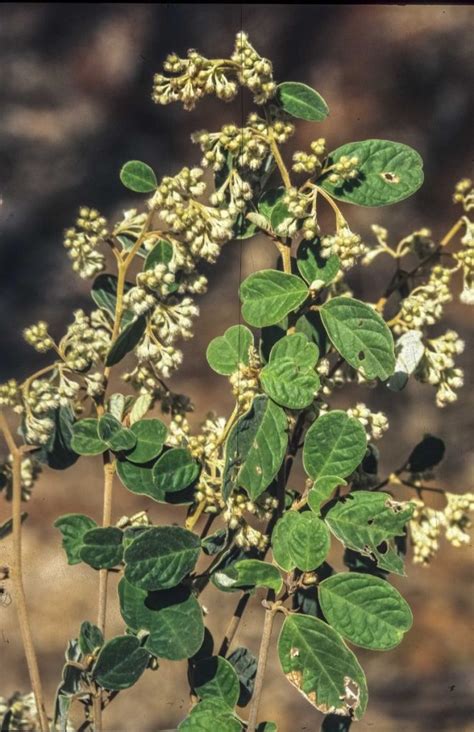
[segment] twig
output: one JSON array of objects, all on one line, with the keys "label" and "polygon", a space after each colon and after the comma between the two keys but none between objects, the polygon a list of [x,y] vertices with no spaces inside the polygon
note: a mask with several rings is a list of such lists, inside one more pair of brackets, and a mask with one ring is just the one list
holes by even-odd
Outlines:
[{"label": "twig", "polygon": [[241,620],[250,598],[250,593],[247,592],[242,595],[237,604],[232,617],[228,625],[218,653],[219,656],[226,656],[232,643],[237,631]]},{"label": "twig", "polygon": [[258,664],[253,697],[249,713],[247,732],[255,732],[257,724],[258,711],[260,700],[262,694],[264,677],[267,661],[271,638],[274,618],[276,611],[276,607],[270,603],[270,596],[274,599],[274,595],[273,591],[269,591],[269,595],[265,615],[259,654]]},{"label": "twig", "polygon": [[5,417],[0,410],[0,427],[13,460],[12,471],[12,522],[13,556],[11,571],[14,598],[16,605],[21,636],[32,688],[35,698],[41,732],[48,732],[49,724],[44,702],[44,698],[36,653],[33,642],[23,583],[22,562],[22,533],[21,502],[22,498],[21,483],[21,469],[22,453],[15,442]]}]

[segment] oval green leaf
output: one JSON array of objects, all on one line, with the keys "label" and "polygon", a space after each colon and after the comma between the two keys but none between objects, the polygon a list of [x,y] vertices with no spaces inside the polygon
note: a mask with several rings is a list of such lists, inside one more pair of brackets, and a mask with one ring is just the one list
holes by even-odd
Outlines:
[{"label": "oval green leaf", "polygon": [[[329,476],[334,479],[337,475],[342,479],[346,477],[356,469],[361,462],[366,452],[367,440],[364,428],[358,420],[349,416],[341,410],[334,410],[317,418],[306,434],[303,450],[303,464],[307,475],[315,481]],[[344,484],[343,479],[340,484]]]},{"label": "oval green leaf", "polygon": [[83,535],[80,556],[81,560],[90,566],[95,569],[111,569],[121,562],[123,555],[123,532],[119,529],[115,527],[107,527],[103,528],[94,528],[88,531]]},{"label": "oval green leaf", "polygon": [[89,517],[81,514],[66,514],[58,518],[53,525],[61,531],[63,537],[62,541],[62,545],[66,553],[69,565],[79,564],[81,560],[80,552],[83,545],[83,538],[86,533],[97,526],[96,522]]},{"label": "oval green leaf", "polygon": [[167,429],[164,423],[157,419],[142,419],[133,423],[130,430],[136,436],[136,445],[131,451],[127,453],[127,460],[136,463],[146,463],[152,460],[158,456],[162,450],[167,433]]},{"label": "oval green leaf", "polygon": [[98,685],[112,691],[125,689],[134,685],[147,667],[150,656],[146,649],[142,648],[138,639],[132,636],[119,636],[107,642],[102,648],[92,671],[92,675]]},{"label": "oval green leaf", "polygon": [[133,449],[137,443],[137,439],[131,430],[124,428],[120,422],[110,413],[106,413],[98,420],[98,436],[109,448],[115,452],[127,451]]},{"label": "oval green leaf", "polygon": [[312,403],[320,386],[320,380],[313,367],[301,367],[291,358],[280,358],[268,363],[262,370],[260,374],[260,380],[263,389],[278,405],[292,409],[303,409]]},{"label": "oval green leaf", "polygon": [[255,559],[246,559],[235,562],[222,570],[215,571],[215,578],[221,587],[232,588],[244,588],[265,587],[273,590],[277,594],[281,591],[283,584],[282,578],[279,569],[273,565],[263,561]]},{"label": "oval green leaf", "polygon": [[422,158],[415,150],[405,144],[384,140],[370,139],[364,141],[349,143],[338,148],[328,156],[328,164],[332,165],[343,156],[351,157],[356,156],[359,160],[357,166],[358,176],[342,184],[332,184],[327,177],[321,182],[321,186],[337,199],[362,206],[375,207],[396,203],[410,196],[420,188],[424,179]]},{"label": "oval green leaf", "polygon": [[107,445],[98,435],[98,419],[86,418],[75,423],[72,427],[72,434],[71,447],[77,453],[84,456],[101,454],[107,450]]},{"label": "oval green leaf", "polygon": [[335,574],[318,585],[319,600],[325,617],[329,624],[344,637],[356,645],[373,650],[388,650],[399,644],[405,632],[409,630],[413,622],[412,613],[408,604],[396,589],[385,580],[365,573],[352,572]]},{"label": "oval green leaf", "polygon": [[217,373],[223,375],[229,375],[237,371],[240,364],[249,365],[249,350],[253,342],[253,336],[251,332],[247,327],[240,325],[236,325],[227,329],[223,336],[219,336],[215,338],[210,342],[206,352],[206,358],[211,368]]},{"label": "oval green leaf", "polygon": [[245,279],[240,288],[240,295],[242,303],[242,315],[250,325],[258,327],[267,326],[278,323],[281,319],[301,305],[306,299],[308,295],[308,289],[303,280],[294,275],[281,272],[277,270],[268,269],[254,273]]},{"label": "oval green leaf", "polygon": [[194,667],[192,673],[192,684],[198,696],[202,699],[208,698],[221,700],[232,710],[237,703],[240,693],[240,685],[238,677],[231,663],[221,656],[213,656],[200,660]]},{"label": "oval green leaf", "polygon": [[368,380],[378,378],[385,381],[393,373],[395,366],[394,342],[392,334],[385,322],[370,306],[353,298],[345,297],[336,297],[326,302],[321,308],[320,313],[325,328],[332,343],[344,359],[354,368],[361,371]]},{"label": "oval green leaf", "polygon": [[141,339],[145,331],[146,325],[146,317],[142,315],[135,320],[124,327],[117,338],[112,345],[106,359],[105,365],[109,367],[119,363],[130,351],[134,349]]},{"label": "oval green leaf", "polygon": [[195,480],[199,473],[200,467],[198,463],[193,459],[189,451],[185,448],[172,448],[167,451],[158,459],[153,468],[153,477],[155,490],[160,494],[173,493],[185,489]]},{"label": "oval green leaf", "polygon": [[311,121],[322,121],[329,115],[329,109],[325,101],[319,93],[304,83],[296,82],[283,82],[277,86],[277,96],[278,100],[285,112],[296,118]]},{"label": "oval green leaf", "polygon": [[130,190],[139,193],[149,193],[156,189],[158,184],[155,173],[151,167],[145,163],[136,160],[125,163],[121,169],[120,174],[120,179],[123,185]]}]

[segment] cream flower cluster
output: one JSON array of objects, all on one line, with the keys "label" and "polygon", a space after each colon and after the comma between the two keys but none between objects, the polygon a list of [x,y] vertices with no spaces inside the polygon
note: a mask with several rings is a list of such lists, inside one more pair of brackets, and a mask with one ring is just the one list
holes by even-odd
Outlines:
[{"label": "cream flower cluster", "polygon": [[164,64],[165,74],[155,74],[152,98],[157,104],[167,104],[172,102],[181,101],[185,109],[190,110],[206,95],[213,94],[224,101],[231,101],[237,94],[239,84],[250,89],[254,96],[254,103],[263,104],[275,94],[276,86],[272,76],[272,65],[269,60],[260,56],[250,43],[246,34],[242,32],[237,35],[233,54],[230,59],[207,59],[194,49],[189,50],[186,58],[181,58],[175,53],[169,55]]},{"label": "cream flower cluster", "polygon": [[353,233],[346,224],[338,231],[333,235],[324,236],[321,240],[321,255],[326,258],[334,254],[338,256],[343,270],[347,270],[354,266],[359,258],[364,256],[368,250],[367,246],[363,243],[360,235]]},{"label": "cream flower cluster", "polygon": [[438,407],[443,407],[457,399],[456,391],[462,387],[464,382],[462,369],[455,367],[454,357],[462,353],[464,349],[464,342],[455,331],[450,330],[435,339],[430,339],[427,343],[423,357],[415,373],[417,380],[437,387],[436,402]]},{"label": "cream flower cluster", "polygon": [[0,385],[0,407],[10,407],[14,409],[19,409],[21,402],[21,393],[19,385],[16,379],[11,379]]},{"label": "cream flower cluster", "polygon": [[346,411],[348,415],[358,420],[363,426],[369,439],[376,440],[380,439],[390,426],[386,415],[382,412],[373,412],[363,403],[358,403],[356,406]]},{"label": "cream flower cluster", "polygon": [[469,514],[474,510],[474,493],[456,494],[445,492],[447,504],[444,510],[436,510],[428,507],[419,499],[411,501],[415,506],[415,511],[409,524],[411,537],[414,549],[413,562],[427,565],[439,548],[439,539],[443,529],[446,539],[456,548],[470,543],[470,536],[467,530],[472,526]]},{"label": "cream flower cluster", "polygon": [[[41,466],[39,462],[29,457],[24,457],[21,462],[21,490],[22,500],[27,501],[30,499],[34,485],[38,478],[41,472]],[[10,454],[6,461],[0,467],[0,489],[5,491],[6,500],[11,500],[12,496],[12,467],[13,459]]]},{"label": "cream flower cluster", "polygon": [[355,179],[359,175],[357,167],[360,162],[358,156],[350,156],[342,155],[331,167],[331,171],[328,177],[329,182],[334,185],[341,186],[346,182]]},{"label": "cream flower cluster", "polygon": [[73,313],[74,321],[67,329],[66,333],[59,345],[60,350],[63,355],[66,364],[70,369],[82,372],[96,363],[105,359],[111,345],[112,328],[110,323],[103,311],[99,309],[92,311],[89,316],[80,308]]},{"label": "cream flower cluster", "polygon": [[239,364],[239,367],[229,378],[232,389],[232,393],[236,400],[242,412],[246,412],[250,407],[254,397],[259,392],[259,371],[261,367],[261,363],[256,350],[252,347],[250,351],[249,365]]},{"label": "cream flower cluster", "polygon": [[460,203],[465,211],[468,212],[474,209],[474,187],[471,179],[465,178],[457,183],[453,197],[454,203]]},{"label": "cream flower cluster", "polygon": [[303,151],[296,151],[293,155],[293,161],[292,168],[295,173],[304,173],[313,174],[322,167],[322,162],[326,152],[326,140],[323,138],[319,138],[310,144],[311,153],[307,153]]},{"label": "cream flower cluster", "polygon": [[105,265],[105,257],[97,248],[109,235],[106,219],[96,210],[84,207],[79,210],[79,216],[76,221],[76,228],[70,228],[65,232],[64,245],[67,250],[72,261],[73,270],[78,273],[81,278],[91,278],[104,269]]},{"label": "cream flower cluster", "polygon": [[465,304],[474,305],[474,222],[470,221],[467,217],[463,217],[465,228],[465,232],[461,240],[463,248],[454,255],[461,265],[463,273],[463,289],[460,296],[460,301]]},{"label": "cream flower cluster", "polygon": [[44,321],[38,321],[38,322],[24,329],[23,334],[25,341],[40,353],[44,353],[53,348],[54,342],[48,332],[48,324]]},{"label": "cream flower cluster", "polygon": [[393,329],[397,335],[409,330],[420,330],[439,321],[443,315],[444,305],[452,300],[450,285],[453,270],[437,265],[432,270],[428,283],[415,288],[403,301]]}]

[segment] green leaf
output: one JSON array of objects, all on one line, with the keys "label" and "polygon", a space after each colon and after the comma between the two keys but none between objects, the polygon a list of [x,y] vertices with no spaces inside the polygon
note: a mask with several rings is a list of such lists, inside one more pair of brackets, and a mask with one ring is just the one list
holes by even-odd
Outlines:
[{"label": "green leaf", "polygon": [[277,522],[272,534],[272,549],[275,562],[286,571],[290,571],[296,567],[302,571],[311,571],[320,566],[326,557],[330,547],[329,533],[325,524],[320,518],[311,512],[299,513],[295,511],[288,511]]},{"label": "green leaf", "polygon": [[130,426],[131,425],[145,417],[146,414],[152,405],[152,398],[149,393],[138,396],[135,401],[129,415]]},{"label": "green leaf", "polygon": [[122,166],[120,173],[120,179],[123,185],[130,190],[140,193],[146,193],[154,191],[158,185],[155,173],[150,166],[140,161],[129,161]]},{"label": "green leaf", "polygon": [[[334,410],[317,418],[306,434],[303,450],[303,462],[304,468],[309,477],[318,482],[325,478],[331,478],[334,488],[338,484],[344,485],[346,481],[342,480],[355,470],[362,460],[366,451],[367,441],[365,431],[360,422],[354,418],[350,417],[341,410]],[[327,480],[324,486],[325,490],[329,490],[329,484]],[[339,482],[335,483],[338,476]]]},{"label": "green leaf", "polygon": [[188,449],[184,448],[172,448],[167,451],[158,459],[153,468],[153,477],[155,489],[161,494],[178,492],[182,490],[190,485],[195,480],[199,473],[200,467],[198,463],[193,459]]},{"label": "green leaf", "polygon": [[124,428],[120,422],[110,413],[106,413],[98,420],[98,433],[99,439],[103,441],[110,449],[116,452],[125,451],[133,449],[137,443],[137,439],[135,435],[131,430]]},{"label": "green leaf", "polygon": [[173,258],[173,247],[171,243],[161,238],[148,253],[144,265],[144,271],[152,269],[159,264],[169,264]]},{"label": "green leaf", "polygon": [[276,324],[285,316],[299,307],[306,299],[308,295],[308,289],[304,282],[297,276],[270,269],[266,269],[252,274],[244,280],[240,287],[240,295],[242,303],[242,314],[246,321],[251,325],[258,327]]},{"label": "green leaf", "polygon": [[[115,315],[117,300],[117,287],[118,279],[115,275],[109,274],[100,274],[94,281],[91,291],[91,297],[97,306],[108,313],[113,319]],[[122,327],[126,326],[134,320],[134,312],[127,310],[123,310],[121,320]],[[124,286],[124,294],[126,294],[134,285],[127,281]]]},{"label": "green leaf", "polygon": [[103,633],[101,631],[97,626],[85,620],[81,625],[78,642],[81,650],[84,655],[92,654],[95,650],[103,645],[104,641]]},{"label": "green leaf", "polygon": [[144,671],[148,663],[150,656],[146,649],[142,648],[138,639],[132,636],[118,636],[107,642],[101,650],[92,671],[92,675],[98,685],[109,690],[120,690],[128,688],[135,684]]},{"label": "green leaf", "polygon": [[255,398],[249,411],[241,417],[231,431],[226,444],[224,473],[223,478],[223,496],[226,501],[234,488],[242,486],[253,500],[259,496],[271,482],[279,470],[284,457],[288,440],[287,429],[287,419],[284,411],[265,396],[261,395]]},{"label": "green leaf", "polygon": [[286,194],[286,190],[283,186],[276,189],[270,189],[261,195],[258,204],[258,212],[266,218],[268,222],[271,222],[272,214],[274,209],[281,201]]},{"label": "green leaf", "polygon": [[297,82],[283,82],[277,86],[277,94],[278,100],[285,112],[296,118],[311,121],[322,121],[329,115],[329,109],[325,101],[319,93],[310,87],[303,83]]},{"label": "green leaf", "polygon": [[332,533],[347,547],[375,560],[380,568],[402,575],[404,575],[403,560],[396,550],[393,537],[403,536],[406,524],[411,518],[414,508],[412,504],[404,504],[395,502],[389,494],[377,492],[363,491],[358,491],[351,494],[331,508],[326,515],[325,519]]},{"label": "green leaf", "polygon": [[319,184],[336,199],[363,206],[376,207],[396,203],[410,196],[418,190],[423,182],[423,161],[419,154],[409,146],[386,140],[370,139],[363,141],[348,143],[328,155],[328,164],[332,165],[340,160],[341,156],[356,157],[360,160],[356,166],[358,173],[357,177],[342,184],[333,185],[327,177]]},{"label": "green leaf", "polygon": [[98,435],[98,419],[86,418],[75,423],[72,428],[72,435],[71,446],[75,452],[81,455],[95,455],[102,454],[107,448],[107,444],[100,439]]},{"label": "green leaf", "polygon": [[74,413],[70,406],[61,406],[46,414],[54,423],[54,429],[47,443],[33,453],[34,458],[40,462],[55,470],[63,470],[72,466],[78,459],[78,455],[72,448],[73,425],[75,421]]},{"label": "green leaf", "polygon": [[230,542],[230,533],[228,529],[220,529],[215,532],[207,536],[201,540],[201,546],[206,555],[213,556],[223,551]]},{"label": "green leaf", "polygon": [[281,591],[283,584],[280,572],[275,566],[263,561],[255,559],[245,559],[236,562],[221,570],[216,570],[215,575],[215,579],[219,582],[220,586],[230,588],[243,588],[264,587],[275,590],[276,595]]},{"label": "green leaf", "polygon": [[319,600],[325,617],[331,626],[349,641],[359,646],[374,650],[387,650],[394,647],[400,643],[405,632],[410,629],[413,619],[409,605],[395,588],[385,580],[366,574],[354,572],[335,574],[318,585]]},{"label": "green leaf", "polygon": [[313,487],[309,491],[307,499],[308,504],[312,511],[319,514],[322,503],[326,502],[331,496],[336,487],[347,485],[346,481],[338,476],[325,475],[324,477],[318,478]]},{"label": "green leaf", "polygon": [[391,332],[383,319],[368,305],[353,298],[345,297],[336,297],[326,302],[321,308],[320,313],[325,328],[332,343],[344,359],[356,369],[361,371],[368,380],[379,378],[384,381],[393,373],[395,365],[394,344]]},{"label": "green leaf", "polygon": [[67,514],[59,517],[54,523],[53,526],[61,531],[63,537],[62,544],[67,556],[69,565],[77,564],[81,562],[80,551],[83,545],[83,538],[85,533],[97,526],[96,522],[87,516],[80,514]]},{"label": "green leaf", "polygon": [[325,713],[330,710],[341,715],[354,716],[356,720],[361,718],[366,708],[368,699],[367,685],[364,673],[355,656],[346,646],[338,633],[321,620],[307,615],[293,614],[285,618],[278,642],[278,651],[282,669],[288,680],[320,711]]},{"label": "green leaf", "polygon": [[175,526],[154,527],[137,537],[125,551],[124,558],[126,563],[125,576],[128,581],[140,588],[146,590],[155,590],[168,589],[177,586],[187,574],[192,571],[198,559],[200,551],[200,540],[196,535],[185,529]]},{"label": "green leaf", "polygon": [[240,690],[240,684],[236,673],[230,662],[221,656],[213,656],[208,658],[200,660],[193,669],[192,676],[192,684],[198,696],[202,699],[208,698],[221,700],[232,710],[235,706],[239,698]]},{"label": "green leaf", "polygon": [[427,470],[430,470],[440,463],[444,457],[445,447],[443,440],[432,435],[427,434],[420,443],[417,444],[409,456],[407,463],[407,470],[412,473],[421,473]]},{"label": "green leaf", "polygon": [[127,460],[136,463],[146,463],[157,457],[162,450],[167,433],[167,428],[161,420],[157,419],[142,419],[133,423],[130,430],[136,436],[136,445],[126,456]]},{"label": "green leaf", "polygon": [[284,336],[275,343],[270,353],[269,362],[273,363],[286,358],[292,359],[299,368],[314,368],[317,362],[319,354],[319,350],[315,344],[309,341],[305,335],[301,333],[292,333],[294,334]]},{"label": "green leaf", "polygon": [[227,660],[231,663],[235,670],[239,679],[240,685],[240,693],[237,705],[244,708],[249,702],[253,694],[255,679],[257,671],[257,660],[254,654],[246,647],[238,647],[229,655]]},{"label": "green leaf", "polygon": [[209,732],[211,729],[219,732],[242,732],[242,726],[239,720],[233,715],[232,711],[224,701],[214,698],[208,698],[201,701],[193,707],[186,719],[181,722],[178,727],[179,732]]},{"label": "green leaf", "polygon": [[337,255],[332,255],[327,259],[322,257],[320,253],[320,239],[309,241],[304,239],[298,248],[297,257],[297,263],[298,269],[301,275],[310,286],[314,283],[320,282],[328,285],[335,278],[339,271],[340,267],[340,261]]},{"label": "green leaf", "polygon": [[268,721],[270,722],[261,722],[258,726],[256,730],[256,732],[277,732],[277,727],[276,723],[272,722]]},{"label": "green leaf", "polygon": [[313,367],[300,367],[296,361],[290,358],[280,358],[269,363],[261,370],[260,379],[263,390],[276,402],[280,405],[292,409],[303,409],[312,403],[320,386],[320,380]]},{"label": "green leaf", "polygon": [[249,350],[253,343],[253,336],[250,330],[246,327],[242,325],[236,325],[227,329],[223,336],[219,336],[215,338],[210,342],[206,352],[206,357],[209,364],[212,369],[219,374],[224,375],[229,375],[237,371],[240,364],[249,365]]},{"label": "green leaf", "polygon": [[129,628],[136,633],[142,630],[150,632],[144,647],[153,655],[172,660],[188,659],[200,649],[204,636],[204,627],[201,608],[197,600],[187,587],[181,586],[168,590],[148,592],[133,585],[122,577],[118,587],[121,615]]},{"label": "green leaf", "polygon": [[143,314],[125,327],[123,329],[112,345],[108,353],[106,360],[105,365],[110,367],[118,363],[131,351],[135,348],[141,339],[145,331],[146,325],[146,318]]},{"label": "green leaf", "polygon": [[137,494],[149,496],[155,500],[159,500],[162,496],[160,492],[156,490],[153,479],[152,464],[144,465],[138,465],[125,460],[116,462],[116,468],[118,476],[126,488],[132,492]]},{"label": "green leaf", "polygon": [[113,527],[108,527],[104,528],[94,528],[88,531],[83,535],[82,540],[83,545],[80,551],[80,559],[95,569],[109,569],[116,566],[121,562],[123,554],[123,548],[122,543],[123,537],[123,533],[120,529]]}]

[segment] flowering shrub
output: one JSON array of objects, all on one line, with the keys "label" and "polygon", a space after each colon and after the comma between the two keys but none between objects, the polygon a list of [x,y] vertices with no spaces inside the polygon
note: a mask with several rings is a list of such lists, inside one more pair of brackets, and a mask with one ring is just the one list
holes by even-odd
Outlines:
[{"label": "flowering shrub", "polygon": [[[219,131],[201,130],[192,136],[202,155],[201,165],[158,180],[150,166],[137,160],[126,163],[119,174],[125,187],[148,197],[143,210],[130,209],[114,224],[94,209],[81,207],[75,226],[66,231],[64,242],[74,270],[81,278],[92,278],[90,311],[77,310],[62,339],[55,341],[43,320],[25,329],[24,338],[35,350],[53,356],[43,368],[19,384],[14,378],[0,387],[0,425],[8,451],[0,470],[0,486],[13,508],[13,517],[0,528],[1,539],[13,532],[13,566],[1,569],[5,598],[11,584],[33,690],[2,701],[2,730],[68,730],[73,707],[83,706],[82,730],[102,730],[102,713],[120,691],[134,685],[148,668],[159,674],[160,659],[188,660],[192,701],[178,730],[271,731],[277,723],[257,720],[274,617],[282,612],[284,620],[277,643],[282,673],[324,717],[322,730],[344,730],[364,715],[368,697],[365,674],[347,643],[376,651],[396,647],[412,624],[410,607],[389,581],[389,574],[404,575],[404,555],[413,547],[413,561],[427,564],[437,549],[441,531],[455,547],[467,543],[474,494],[457,495],[430,484],[445,447],[437,437],[425,435],[403,464],[386,477],[379,476],[377,442],[389,428],[385,414],[370,411],[362,400],[344,410],[331,408],[332,393],[355,381],[363,389],[380,381],[396,396],[412,378],[432,386],[439,408],[454,402],[464,377],[455,360],[465,345],[452,329],[435,337],[429,329],[442,320],[444,307],[458,291],[465,304],[474,303],[474,224],[468,216],[474,205],[474,189],[467,179],[457,184],[454,199],[463,212],[440,243],[424,228],[392,245],[387,230],[375,224],[369,238],[353,232],[339,203],[375,207],[396,203],[415,193],[423,181],[421,156],[404,144],[376,139],[350,143],[332,151],[320,136],[285,164],[280,148],[293,135],[295,120],[322,121],[329,109],[319,93],[299,82],[274,82],[271,61],[260,57],[242,32],[229,59],[208,59],[193,50],[183,59],[171,54],[154,81],[153,100],[160,104],[180,101],[189,110],[207,93],[229,102],[246,87],[257,105],[242,128],[228,123]],[[66,660],[53,709],[46,710],[27,612],[21,569],[22,501],[28,500],[41,468],[60,470],[99,454],[103,462],[104,500],[102,521],[72,512],[55,520],[69,564],[86,563],[99,577],[97,625],[86,619],[66,649]],[[200,265],[216,262],[224,244],[259,234],[277,249],[277,267],[252,273],[240,286],[243,320],[209,343],[206,360],[217,375],[227,377],[236,403],[229,418],[209,414],[197,435],[189,426],[190,398],[174,392],[168,381],[183,359],[178,343],[191,337],[199,310],[195,300],[208,286]],[[393,259],[394,273],[376,303],[357,300],[345,276],[354,265],[368,266],[380,255]],[[237,598],[236,612],[216,643],[205,629],[201,597],[209,583]],[[240,620],[256,588],[266,588],[259,658],[246,647],[233,648]],[[127,491],[176,507],[176,524],[155,524],[153,509],[115,520],[112,503],[120,503],[119,481]],[[123,635],[106,639],[107,579],[111,570],[120,574],[118,601],[124,624]],[[128,354],[124,393],[109,393],[110,376]],[[288,486],[293,464],[300,451],[307,480],[295,488]],[[346,572],[336,572],[326,560],[331,546],[342,547]],[[427,491],[444,493],[445,510],[433,509],[424,502]],[[321,230],[319,211],[328,205],[335,221],[330,231]],[[413,501],[396,499],[399,485],[414,489]],[[116,272],[105,273],[107,248],[114,257]]]}]

